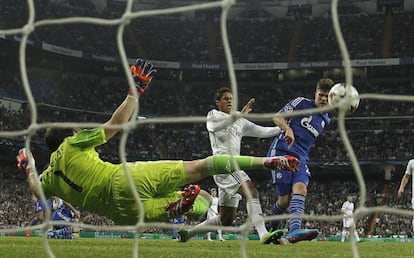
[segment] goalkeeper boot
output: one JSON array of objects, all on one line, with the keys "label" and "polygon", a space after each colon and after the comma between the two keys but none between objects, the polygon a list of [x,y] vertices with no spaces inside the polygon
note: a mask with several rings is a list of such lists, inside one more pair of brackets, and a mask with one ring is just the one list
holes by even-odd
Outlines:
[{"label": "goalkeeper boot", "polygon": [[182,197],[176,201],[175,202],[171,202],[166,208],[166,210],[168,214],[171,218],[178,217],[182,215],[191,210],[191,209],[196,198],[200,192],[201,189],[199,185],[195,184],[194,185],[190,185],[184,189],[182,193]]},{"label": "goalkeeper boot", "polygon": [[178,241],[181,242],[187,242],[190,238],[188,230],[184,229],[182,229],[178,231]]},{"label": "goalkeeper boot", "polygon": [[319,230],[315,229],[298,229],[288,234],[288,241],[291,243],[295,243],[301,241],[307,240],[310,241],[317,237],[319,234]]},{"label": "goalkeeper boot", "polygon": [[283,235],[284,234],[283,230],[277,230],[275,231],[266,233],[260,241],[261,244],[269,244],[277,239],[280,239]]},{"label": "goalkeeper boot", "polygon": [[298,171],[300,162],[299,161],[296,157],[289,155],[285,155],[287,156],[276,156],[272,157],[265,161],[264,165],[272,170],[284,170],[294,172]]}]

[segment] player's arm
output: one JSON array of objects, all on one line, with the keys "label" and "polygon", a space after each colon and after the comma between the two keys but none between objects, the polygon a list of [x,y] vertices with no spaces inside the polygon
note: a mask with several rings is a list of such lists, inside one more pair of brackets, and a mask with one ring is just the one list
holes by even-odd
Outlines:
[{"label": "player's arm", "polygon": [[246,119],[245,124],[243,129],[244,131],[243,136],[255,137],[262,138],[267,138],[276,136],[280,134],[281,130],[281,128],[277,126],[270,127],[268,126],[261,126],[254,123]]},{"label": "player's arm", "polygon": [[253,104],[255,103],[255,99],[253,98],[251,99],[250,99],[242,109],[241,112],[243,114],[247,114],[251,112],[253,108]]},{"label": "player's arm", "polygon": [[[137,100],[136,98],[130,95],[128,95],[121,104],[115,111],[112,115],[110,119],[103,126],[121,125],[127,123],[130,119],[135,111]],[[108,128],[104,128],[105,135],[105,139],[108,140],[114,136],[121,129],[117,128]]]},{"label": "player's arm", "polygon": [[[217,115],[217,111],[213,109],[208,113],[207,118],[207,130],[211,132],[214,132],[219,131],[225,129],[229,126],[234,122],[231,117],[232,116],[219,116]],[[252,107],[255,102],[255,99],[251,98],[242,109],[241,112],[243,114],[247,114],[251,112],[252,111]]]},{"label": "player's arm", "polygon": [[70,209],[72,210],[76,217],[77,218],[79,219],[80,217],[80,211],[78,210],[74,207],[73,206],[72,204],[64,200],[63,201],[64,205]]},{"label": "player's arm", "polygon": [[273,122],[283,130],[285,131],[285,140],[288,144],[289,148],[290,147],[294,144],[295,139],[294,134],[292,129],[287,122],[285,118],[280,115],[280,113],[276,113],[273,118]]},{"label": "player's arm", "polygon": [[35,197],[40,198],[39,187],[39,180],[34,170],[35,166],[35,160],[32,154],[29,152],[24,148],[22,148],[23,149],[20,149],[17,158],[16,156],[17,162],[17,168],[25,172],[28,179],[29,187],[29,188],[31,192]]},{"label": "player's arm", "polygon": [[[279,134],[280,134],[281,130],[280,127],[266,127],[258,125],[246,119],[245,120],[244,129],[243,127],[244,132],[243,135],[246,136],[253,137],[266,138],[273,137]],[[255,103],[255,98],[251,98],[246,104],[241,111],[242,114],[247,114],[251,112],[253,108],[253,104]]]},{"label": "player's arm", "polygon": [[405,188],[410,179],[411,175],[406,173],[405,173],[401,180],[400,186],[398,190],[398,197],[402,197]]},{"label": "player's arm", "polygon": [[208,113],[207,118],[206,126],[208,131],[211,132],[216,132],[225,129],[233,123],[233,119],[232,121],[231,116],[225,115],[227,116],[219,116],[218,113],[219,111],[213,109]]},{"label": "player's arm", "polygon": [[[137,59],[136,64],[131,67],[131,72],[135,82],[137,90],[135,91],[130,90],[130,92],[125,99],[112,115],[110,119],[103,125],[107,126],[116,125],[121,125],[127,123],[131,118],[135,110],[137,103],[137,99],[143,94],[147,91],[151,81],[156,72],[152,64],[148,61],[141,59]],[[106,141],[114,136],[120,129],[110,128],[104,128]]]}]

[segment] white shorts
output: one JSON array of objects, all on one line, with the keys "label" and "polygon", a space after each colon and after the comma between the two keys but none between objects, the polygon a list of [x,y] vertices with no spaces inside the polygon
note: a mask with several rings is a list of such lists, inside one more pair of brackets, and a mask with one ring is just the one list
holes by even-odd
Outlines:
[{"label": "white shorts", "polygon": [[344,218],[343,221],[343,227],[348,228],[349,228],[354,225],[354,221],[352,217],[350,218]]},{"label": "white shorts", "polygon": [[215,212],[210,210],[210,208],[207,213],[207,219],[212,218],[218,215],[219,214]]},{"label": "white shorts", "polygon": [[219,201],[219,206],[234,207],[238,207],[240,201],[243,197],[238,193],[237,193],[242,183],[243,182],[251,180],[249,176],[243,171],[234,172],[229,174],[221,174],[213,176],[214,180],[218,187],[219,193],[218,191]]}]

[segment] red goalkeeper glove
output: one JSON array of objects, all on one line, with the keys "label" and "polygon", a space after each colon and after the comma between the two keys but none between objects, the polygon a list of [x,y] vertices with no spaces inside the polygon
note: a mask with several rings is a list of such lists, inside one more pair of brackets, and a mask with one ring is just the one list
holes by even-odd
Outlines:
[{"label": "red goalkeeper glove", "polygon": [[145,93],[145,92],[148,88],[151,81],[157,71],[155,70],[153,66],[149,61],[138,58],[136,61],[135,65],[131,65],[131,71],[137,88],[138,96],[140,96]]},{"label": "red goalkeeper glove", "polygon": [[[18,155],[16,156],[17,162],[17,166],[18,170],[24,170],[27,176],[30,174],[30,170],[28,153],[26,153],[26,149],[25,148],[21,148],[23,149],[20,149]],[[34,166],[34,159],[32,159],[33,164],[31,165]]]}]

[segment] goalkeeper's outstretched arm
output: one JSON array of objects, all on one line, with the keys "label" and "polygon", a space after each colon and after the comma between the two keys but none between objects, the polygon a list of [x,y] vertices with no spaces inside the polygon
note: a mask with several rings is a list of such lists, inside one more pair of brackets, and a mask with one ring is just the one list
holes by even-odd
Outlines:
[{"label": "goalkeeper's outstretched arm", "polygon": [[18,156],[16,157],[17,161],[17,167],[19,170],[23,170],[28,178],[29,188],[32,193],[37,197],[39,197],[39,183],[40,183],[35,172],[35,160],[31,152],[28,151],[24,148],[19,150]]},{"label": "goalkeeper's outstretched arm", "polygon": [[[137,59],[136,64],[131,67],[131,72],[137,89],[136,93],[130,90],[130,92],[126,98],[123,102],[115,111],[109,120],[104,124],[105,126],[116,125],[121,125],[127,123],[131,118],[135,110],[137,103],[138,98],[148,90],[150,83],[155,75],[156,71],[153,66],[149,61],[141,59]],[[114,136],[120,129],[118,128],[105,128],[105,137],[107,141]]]}]

